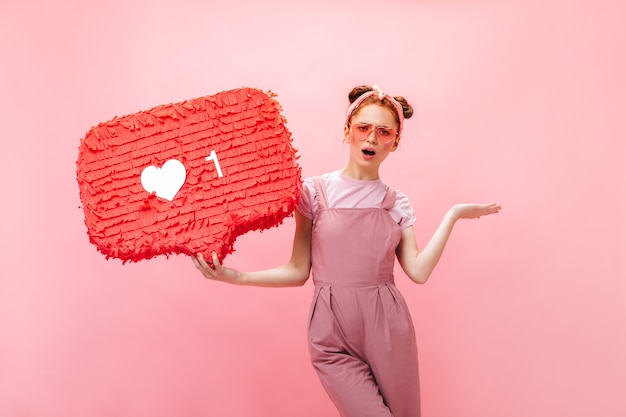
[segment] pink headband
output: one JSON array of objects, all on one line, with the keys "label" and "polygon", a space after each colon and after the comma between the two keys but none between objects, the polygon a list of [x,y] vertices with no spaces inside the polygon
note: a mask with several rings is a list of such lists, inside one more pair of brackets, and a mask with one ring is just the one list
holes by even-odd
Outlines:
[{"label": "pink headband", "polygon": [[385,93],[374,84],[372,91],[368,91],[357,98],[347,109],[345,125],[348,126],[352,114],[359,105],[366,99],[374,95],[378,95],[378,99],[382,101],[386,96],[395,108],[398,114],[399,120],[398,134],[401,134],[404,118],[403,109],[399,102],[389,95]]}]

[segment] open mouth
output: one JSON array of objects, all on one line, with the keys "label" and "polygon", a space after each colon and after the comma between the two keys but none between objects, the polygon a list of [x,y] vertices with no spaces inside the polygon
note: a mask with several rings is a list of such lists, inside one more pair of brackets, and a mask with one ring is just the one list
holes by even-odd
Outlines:
[{"label": "open mouth", "polygon": [[370,156],[374,156],[375,155],[375,151],[374,151],[370,149],[363,149],[362,152],[366,155]]}]

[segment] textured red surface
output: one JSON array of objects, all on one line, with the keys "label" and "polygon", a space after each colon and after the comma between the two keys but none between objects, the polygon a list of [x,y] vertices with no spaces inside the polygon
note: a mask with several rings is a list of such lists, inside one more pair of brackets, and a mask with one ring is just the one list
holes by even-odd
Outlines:
[{"label": "textured red surface", "polygon": [[[206,257],[215,250],[220,260],[233,251],[233,243],[238,236],[251,230],[265,229],[279,224],[294,211],[301,187],[301,174],[290,132],[286,129],[280,106],[271,93],[249,88],[242,88],[173,104],[169,104],[108,121],[92,128],[81,141],[77,166],[77,176],[89,239],[105,256],[131,261],[178,253],[203,253]],[[141,172],[148,166],[160,167],[171,158],[182,162],[186,170],[186,181],[171,202],[146,191],[141,184]],[[220,179],[215,162],[206,160],[214,150],[224,175]]]}]

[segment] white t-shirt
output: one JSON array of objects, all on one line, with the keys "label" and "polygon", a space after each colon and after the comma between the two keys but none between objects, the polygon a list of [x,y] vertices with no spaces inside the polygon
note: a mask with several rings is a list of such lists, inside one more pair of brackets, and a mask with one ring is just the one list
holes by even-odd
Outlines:
[{"label": "white t-shirt", "polygon": [[[329,207],[334,208],[379,208],[387,192],[387,186],[381,179],[375,180],[357,180],[342,175],[340,171],[334,171],[323,175],[326,186],[326,195]],[[396,197],[395,204],[389,211],[395,222],[403,229],[412,225],[416,221],[414,211],[407,196],[396,189]],[[319,206],[315,197],[315,190],[313,178],[304,179],[299,203],[297,208],[300,213],[312,221],[316,216]]]}]

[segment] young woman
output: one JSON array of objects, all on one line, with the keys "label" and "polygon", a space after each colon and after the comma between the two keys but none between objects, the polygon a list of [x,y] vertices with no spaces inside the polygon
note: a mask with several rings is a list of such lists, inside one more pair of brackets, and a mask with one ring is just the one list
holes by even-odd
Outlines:
[{"label": "young woman", "polygon": [[325,389],[343,417],[418,417],[420,413],[419,380],[416,342],[413,324],[406,303],[394,284],[393,268],[396,256],[405,273],[416,283],[425,283],[439,260],[455,223],[458,219],[475,218],[499,212],[498,204],[458,204],[449,209],[427,245],[419,251],[412,226],[415,220],[410,202],[404,194],[388,187],[379,177],[380,164],[399,146],[404,119],[412,117],[413,109],[403,97],[392,97],[376,87],[360,86],[350,92],[344,132],[344,142],[350,146],[349,160],[344,168],[318,177],[307,178],[304,182],[300,201],[295,214],[296,225],[291,258],[286,264],[265,271],[243,272],[222,266],[214,253],[211,267],[201,254],[192,257],[195,265],[206,278],[242,285],[271,286],[297,286],[305,284],[311,272],[315,286],[308,326],[309,349],[313,365]]}]

